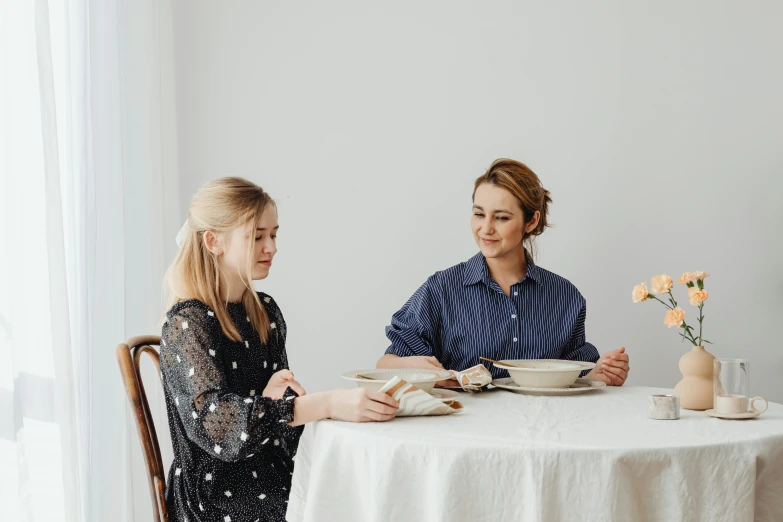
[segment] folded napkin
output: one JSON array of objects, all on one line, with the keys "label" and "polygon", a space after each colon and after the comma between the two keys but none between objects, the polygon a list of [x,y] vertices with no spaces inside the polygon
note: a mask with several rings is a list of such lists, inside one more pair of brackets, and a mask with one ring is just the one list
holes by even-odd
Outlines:
[{"label": "folded napkin", "polygon": [[464,407],[458,400],[449,400],[445,401],[436,398],[412,384],[395,376],[382,387],[380,391],[390,396],[399,402],[398,416],[448,415],[460,410]]},{"label": "folded napkin", "polygon": [[476,392],[481,391],[482,388],[490,384],[493,380],[490,372],[482,363],[461,372],[450,370],[454,377],[465,391]]}]

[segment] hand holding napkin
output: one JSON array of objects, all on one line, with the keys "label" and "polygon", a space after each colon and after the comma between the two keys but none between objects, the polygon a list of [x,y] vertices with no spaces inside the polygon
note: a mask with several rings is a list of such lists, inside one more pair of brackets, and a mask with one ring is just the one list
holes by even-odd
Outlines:
[{"label": "hand holding napkin", "polygon": [[485,386],[489,385],[493,380],[490,372],[482,363],[461,372],[450,370],[454,377],[465,391],[476,392],[480,391]]},{"label": "hand holding napkin", "polygon": [[398,416],[446,415],[460,410],[463,408],[462,404],[455,400],[445,402],[436,398],[415,386],[397,376],[395,376],[382,387],[380,391],[390,396],[399,402]]}]

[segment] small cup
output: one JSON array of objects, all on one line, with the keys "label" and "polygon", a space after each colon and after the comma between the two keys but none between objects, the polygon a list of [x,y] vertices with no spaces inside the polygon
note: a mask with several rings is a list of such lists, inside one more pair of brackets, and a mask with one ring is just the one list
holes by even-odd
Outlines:
[{"label": "small cup", "polygon": [[[741,414],[750,412],[757,413],[762,413],[767,410],[768,406],[767,400],[759,396],[753,398],[749,400],[747,396],[739,394],[725,394],[716,396],[715,412],[719,413],[730,414]],[[754,407],[754,403],[759,400],[764,402],[763,409],[758,409]]]},{"label": "small cup", "polygon": [[658,420],[676,420],[680,418],[680,400],[679,396],[670,394],[654,394],[649,397],[648,418]]}]

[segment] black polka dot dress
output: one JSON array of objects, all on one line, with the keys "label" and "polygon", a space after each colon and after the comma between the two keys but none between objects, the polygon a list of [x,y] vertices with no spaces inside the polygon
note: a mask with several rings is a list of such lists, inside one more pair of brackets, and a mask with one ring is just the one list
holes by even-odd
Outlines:
[{"label": "black polka dot dress", "polygon": [[302,430],[288,425],[293,419],[295,394],[289,387],[280,401],[264,397],[262,393],[273,373],[289,367],[285,350],[286,327],[281,312],[270,296],[258,293],[270,319],[269,341],[264,345],[249,321],[243,303],[228,303],[228,310],[243,340],[237,343],[224,336],[214,311],[200,301],[190,300],[178,303],[169,311],[163,328],[161,348],[161,368],[175,459],[167,477],[166,499],[170,520],[196,522],[239,522],[284,521],[293,470],[293,459]]}]

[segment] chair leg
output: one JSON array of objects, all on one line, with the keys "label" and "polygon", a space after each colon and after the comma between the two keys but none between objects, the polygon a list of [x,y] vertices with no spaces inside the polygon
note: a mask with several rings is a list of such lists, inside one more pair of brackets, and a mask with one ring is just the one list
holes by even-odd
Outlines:
[{"label": "chair leg", "polygon": [[168,515],[166,503],[165,498],[165,484],[160,478],[156,476],[154,478],[157,495],[156,494],[158,515],[161,522],[168,522]]}]

